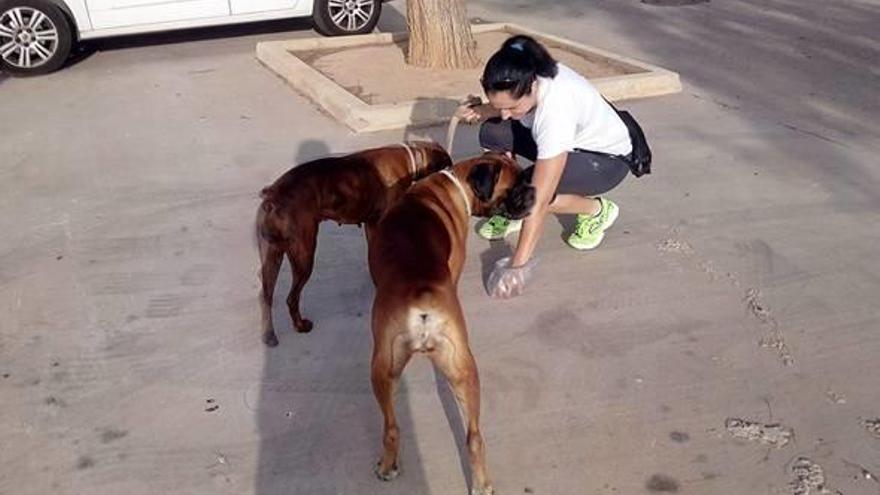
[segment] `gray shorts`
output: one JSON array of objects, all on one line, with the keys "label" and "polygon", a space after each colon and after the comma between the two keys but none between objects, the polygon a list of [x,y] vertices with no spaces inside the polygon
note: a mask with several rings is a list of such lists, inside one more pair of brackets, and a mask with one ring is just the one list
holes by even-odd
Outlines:
[{"label": "gray shorts", "polygon": [[[587,196],[595,196],[606,193],[620,184],[630,171],[627,157],[611,155],[583,150],[575,150],[568,154],[563,174],[557,187],[556,194],[573,194]],[[479,143],[482,148],[498,152],[511,152],[534,162],[537,156],[537,147],[530,130],[514,120],[489,119],[480,126]]]}]

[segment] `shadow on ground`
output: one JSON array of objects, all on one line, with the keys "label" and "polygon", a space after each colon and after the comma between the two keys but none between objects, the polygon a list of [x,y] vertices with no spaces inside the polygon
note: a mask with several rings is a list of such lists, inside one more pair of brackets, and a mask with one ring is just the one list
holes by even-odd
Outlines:
[{"label": "shadow on ground", "polygon": [[[863,164],[845,158],[855,142],[869,135],[874,142],[879,138],[876,127],[871,125],[880,110],[880,101],[873,94],[874,85],[864,84],[865,78],[880,82],[880,69],[870,62],[880,57],[880,47],[870,39],[860,34],[871,31],[871,20],[880,17],[880,6],[850,2],[806,3],[787,0],[764,1],[748,0],[735,5],[717,2],[681,7],[661,7],[635,2],[582,2],[578,0],[562,0],[547,6],[544,18],[595,19],[609,19],[655,63],[679,72],[688,91],[696,89],[690,96],[727,110],[741,113],[744,119],[771,127],[778,134],[791,133],[826,143],[824,156],[817,156],[815,147],[784,149],[792,158],[784,163],[756,160],[763,169],[786,169],[801,175],[809,170],[823,179],[823,188],[847,202],[880,202],[876,176]],[[527,0],[484,0],[480,3],[515,12],[534,8]],[[717,137],[712,128],[688,129],[697,143]],[[726,142],[731,152],[749,157],[750,151],[741,147],[734,138]],[[647,122],[649,135],[663,126],[660,122]],[[776,139],[766,132],[770,146],[792,140]],[[601,47],[601,39],[590,40],[588,36],[581,40]]]},{"label": "shadow on ground", "polygon": [[[773,172],[776,179],[814,182],[828,195],[831,208],[863,212],[880,201],[875,173],[851,151],[877,136],[877,130],[869,126],[879,107],[871,85],[864,83],[865,78],[876,80],[880,73],[870,62],[878,57],[876,44],[854,33],[871,31],[860,25],[878,16],[875,6],[851,4],[847,13],[827,18],[826,11],[843,8],[834,3],[818,10],[787,0],[765,2],[747,1],[732,6],[718,1],[687,7],[655,7],[636,2],[587,2],[564,0],[549,5],[542,18],[588,19],[593,16],[612,21],[650,61],[681,73],[687,91],[666,101],[693,99],[703,102],[702,111],[731,113],[750,126],[748,140],[723,129],[699,126],[703,119],[676,129],[664,128],[664,122],[652,119],[649,102],[628,102],[621,106],[635,109],[657,151],[656,174],[641,181],[668,181],[687,176],[696,189],[704,181],[747,180],[756,168]],[[323,225],[315,276],[305,292],[304,309],[317,323],[312,335],[292,334],[282,300],[290,275],[280,278],[275,316],[282,346],[267,351],[260,403],[261,454],[257,493],[401,493],[427,486],[420,455],[412,449],[412,421],[405,381],[397,401],[404,440],[403,478],[392,484],[380,484],[372,477],[371,468],[379,451],[381,423],[369,386],[369,332],[367,319],[372,293],[366,269],[363,236],[356,228]],[[737,159],[717,164],[664,154],[664,133],[687,134],[693,143],[711,143],[717,154]],[[767,206],[757,201],[745,203],[742,196],[706,209],[693,211],[693,215],[724,225],[724,220],[755,216]],[[465,474],[466,457],[455,411],[442,379],[436,380]],[[829,204],[810,204],[776,216],[790,225],[807,224],[817,210]],[[478,152],[474,131],[461,129],[453,155],[457,160]],[[506,243],[494,243],[480,255],[484,280],[495,259],[507,251]],[[405,130],[406,138],[427,136],[444,143],[445,126]],[[531,1],[483,0],[501,10],[534,8]],[[400,20],[390,19],[381,29],[399,30]],[[766,159],[767,152],[787,159],[775,161]],[[336,259],[363,260],[357,263],[337,264]],[[348,273],[352,264],[362,267],[363,272]],[[658,193],[645,189],[645,202]],[[320,150],[304,152],[310,158]],[[666,213],[658,207],[655,217]]]},{"label": "shadow on ground", "polygon": [[[294,333],[285,301],[291,284],[289,265],[285,260],[276,287],[273,315],[280,346],[266,349],[257,411],[260,439],[258,471],[255,491],[256,495],[355,493],[426,493],[426,478],[414,437],[406,381],[402,381],[396,403],[402,438],[401,477],[389,483],[379,481],[373,472],[381,450],[381,414],[373,396],[370,381],[371,336],[369,327],[373,290],[366,263],[366,245],[362,229],[353,225],[339,226],[325,221],[320,228],[314,273],[303,291],[302,308],[304,316],[313,320],[315,328],[308,334]],[[302,143],[296,157],[296,164],[332,154],[322,141],[310,140]]]},{"label": "shadow on ground", "polygon": [[407,26],[405,8],[405,3],[395,1],[384,4],[381,17],[377,25],[376,30],[380,32],[401,32],[407,30]]},{"label": "shadow on ground", "polygon": [[178,30],[125,36],[120,36],[83,41],[76,46],[65,66],[73,66],[87,59],[96,53],[140,47],[156,46],[228,38],[235,38],[276,33],[306,31],[312,29],[312,21],[307,18],[291,18],[275,20]]}]

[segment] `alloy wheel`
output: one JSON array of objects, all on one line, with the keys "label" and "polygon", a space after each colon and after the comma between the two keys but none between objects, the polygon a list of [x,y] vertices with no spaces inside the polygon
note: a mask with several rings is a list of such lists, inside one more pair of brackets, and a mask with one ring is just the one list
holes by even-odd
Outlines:
[{"label": "alloy wheel", "polygon": [[352,32],[360,29],[370,22],[373,16],[373,11],[376,3],[372,0],[329,0],[327,4],[330,19],[339,29]]},{"label": "alloy wheel", "polygon": [[54,22],[45,14],[39,10],[29,7],[15,7],[0,13],[0,56],[6,64],[22,69],[30,69],[41,66],[51,59],[58,49],[59,39],[58,30]]}]

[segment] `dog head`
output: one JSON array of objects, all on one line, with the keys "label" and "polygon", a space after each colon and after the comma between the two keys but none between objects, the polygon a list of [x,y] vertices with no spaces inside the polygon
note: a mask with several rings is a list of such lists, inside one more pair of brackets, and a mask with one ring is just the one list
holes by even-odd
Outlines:
[{"label": "dog head", "polygon": [[452,160],[448,152],[438,143],[431,141],[412,141],[407,143],[412,150],[418,177],[424,177],[438,171],[452,166]]},{"label": "dog head", "polygon": [[524,173],[514,160],[503,154],[495,153],[485,153],[484,155],[459,162],[453,167],[455,174],[467,184],[473,194],[471,209],[474,216],[487,216],[501,215],[510,219],[521,219],[528,215],[535,202],[535,189],[531,185],[528,175]]}]

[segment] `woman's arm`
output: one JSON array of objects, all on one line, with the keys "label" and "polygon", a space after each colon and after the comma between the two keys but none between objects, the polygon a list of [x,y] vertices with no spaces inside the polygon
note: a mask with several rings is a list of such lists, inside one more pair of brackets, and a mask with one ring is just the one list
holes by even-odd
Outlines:
[{"label": "woman's arm", "polygon": [[554,157],[547,159],[540,159],[535,162],[532,183],[536,191],[536,202],[529,216],[524,219],[523,227],[520,233],[516,249],[510,263],[511,267],[519,267],[525,265],[531,258],[541,234],[546,216],[549,212],[549,205],[553,198],[563,172],[568,154],[564,152]]},{"label": "woman's arm", "polygon": [[456,113],[460,118],[460,120],[468,124],[477,124],[489,119],[492,118],[500,117],[501,113],[491,105],[486,103],[470,106],[468,104],[464,104],[457,109]]}]

